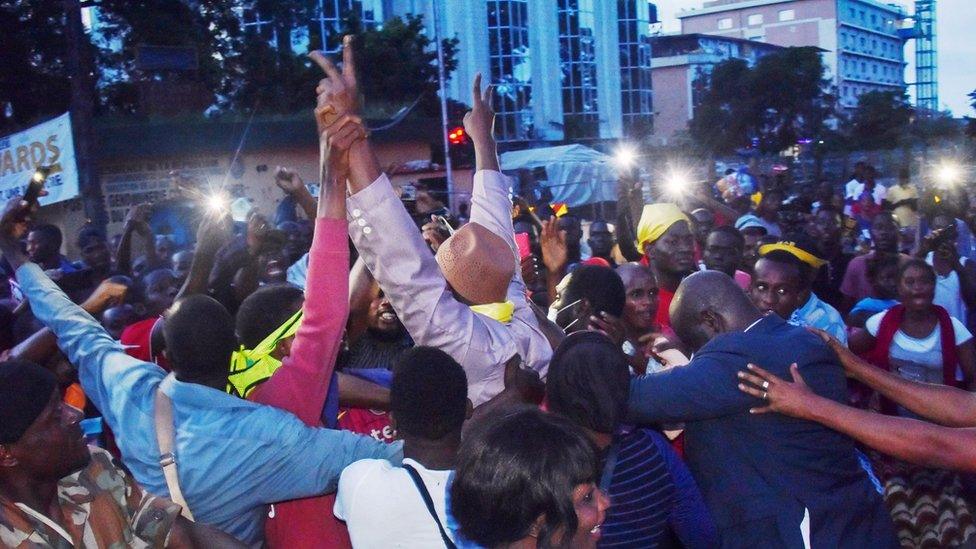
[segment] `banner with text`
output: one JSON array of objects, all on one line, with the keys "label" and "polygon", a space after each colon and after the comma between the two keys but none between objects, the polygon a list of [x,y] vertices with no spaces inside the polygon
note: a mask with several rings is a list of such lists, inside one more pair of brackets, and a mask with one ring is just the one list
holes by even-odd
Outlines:
[{"label": "banner with text", "polygon": [[14,196],[24,192],[37,166],[47,166],[51,169],[45,185],[48,195],[40,199],[41,206],[74,198],[79,195],[78,173],[75,158],[70,117],[69,112],[20,132],[0,138],[0,198],[5,202]]}]

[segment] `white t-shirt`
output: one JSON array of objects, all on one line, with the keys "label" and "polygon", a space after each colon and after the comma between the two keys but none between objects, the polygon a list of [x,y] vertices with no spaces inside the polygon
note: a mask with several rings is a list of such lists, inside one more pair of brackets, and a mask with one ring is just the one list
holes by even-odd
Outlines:
[{"label": "white t-shirt", "polygon": [[[430,514],[419,491],[407,471],[385,460],[365,459],[351,464],[344,469],[340,476],[334,509],[335,516],[346,522],[353,547],[359,548],[416,547],[443,547],[444,543],[437,526]],[[405,457],[403,463],[412,465],[419,474],[432,498],[436,512],[449,537],[454,541],[454,533],[448,521],[447,504],[447,492],[453,474],[452,470],[430,470],[413,460]]]},{"label": "white t-shirt", "polygon": [[[938,323],[931,334],[924,338],[920,339],[909,336],[899,329],[893,339],[890,351],[890,362],[892,369],[904,378],[914,381],[943,384],[941,336],[940,329]],[[963,324],[955,317],[951,317],[957,346],[969,341],[973,336]],[[873,336],[877,335],[882,318],[888,311],[883,311],[872,316],[866,321],[865,328]],[[957,368],[956,378],[961,380],[961,371]]]}]

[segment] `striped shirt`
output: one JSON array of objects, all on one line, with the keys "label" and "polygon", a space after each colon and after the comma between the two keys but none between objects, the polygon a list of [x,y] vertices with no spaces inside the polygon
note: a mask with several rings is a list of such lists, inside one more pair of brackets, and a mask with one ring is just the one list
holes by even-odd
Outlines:
[{"label": "striped shirt", "polygon": [[617,448],[617,460],[612,473],[608,493],[611,502],[602,529],[602,536],[599,542],[599,547],[635,547],[648,548],[671,546],[671,530],[686,548],[713,547],[718,545],[717,529],[691,474],[661,434],[650,430],[637,429],[614,437],[614,444]]}]

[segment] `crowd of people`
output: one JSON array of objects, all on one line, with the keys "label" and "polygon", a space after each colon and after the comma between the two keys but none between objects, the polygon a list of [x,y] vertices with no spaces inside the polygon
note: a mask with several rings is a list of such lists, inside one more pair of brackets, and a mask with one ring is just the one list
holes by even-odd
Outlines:
[{"label": "crowd of people", "polygon": [[131,209],[117,241],[88,226],[77,235],[78,262],[62,256],[62,230],[33,221],[38,206],[17,196],[0,216],[0,250],[9,283],[0,318],[0,544],[11,547],[130,546],[219,547],[943,547],[975,543],[976,527],[968,473],[976,472],[976,364],[970,310],[976,306],[976,216],[963,187],[918,189],[904,170],[889,188],[867,162],[858,163],[850,182],[798,185],[730,170],[717,184],[696,185],[670,200],[646,204],[642,184],[622,173],[616,219],[588,219],[512,196],[513,178],[501,173],[493,131],[492,91],[475,78],[464,128],[476,151],[472,196],[462,215],[451,216],[431,189],[406,200],[378,165],[362,120],[352,42],[344,40],[342,68],[316,51],[310,56],[323,70],[314,106],[321,156],[317,198],[294,172],[281,168],[272,181],[285,193],[274,224],[256,210],[237,223],[227,211],[201,207],[195,245],[181,249],[168,236],[153,234],[148,204]]}]

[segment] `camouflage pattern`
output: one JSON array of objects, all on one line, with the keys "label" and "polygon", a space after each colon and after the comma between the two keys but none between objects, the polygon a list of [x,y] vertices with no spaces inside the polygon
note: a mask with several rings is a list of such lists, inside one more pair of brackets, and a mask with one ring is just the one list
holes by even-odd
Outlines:
[{"label": "camouflage pattern", "polygon": [[62,479],[58,484],[58,496],[64,520],[58,522],[72,537],[71,544],[53,528],[18,507],[16,503],[0,495],[0,547],[25,548],[51,547],[56,549],[76,547],[96,548],[163,547],[173,524],[180,512],[180,507],[164,498],[156,497],[144,492],[133,479],[117,466],[107,452],[97,447],[90,447],[91,463],[80,471]]}]

